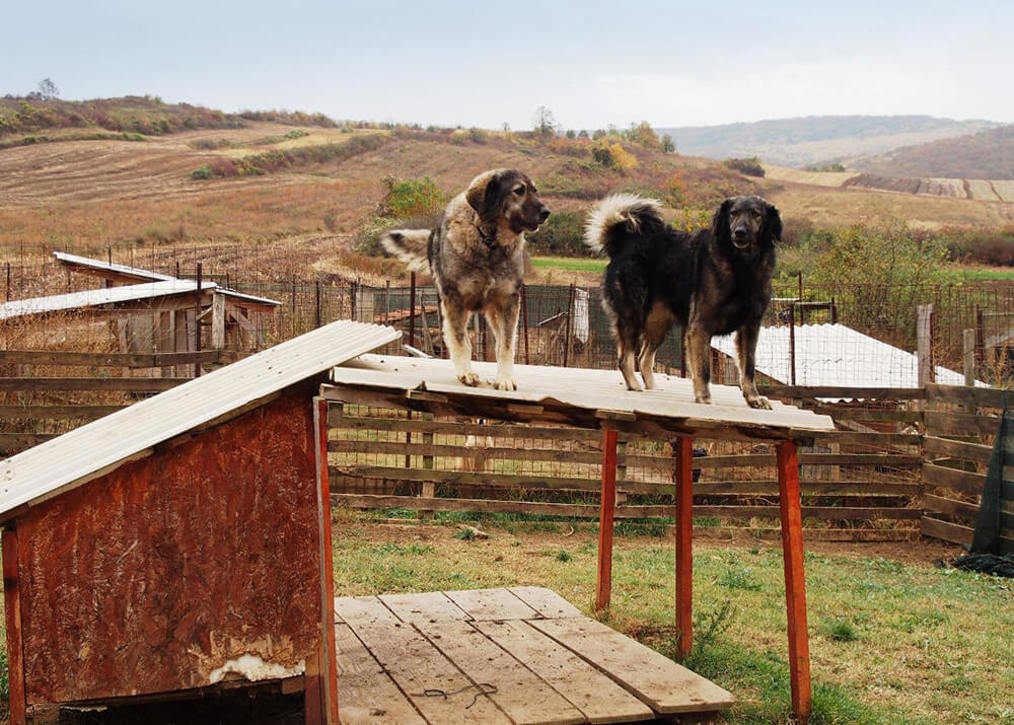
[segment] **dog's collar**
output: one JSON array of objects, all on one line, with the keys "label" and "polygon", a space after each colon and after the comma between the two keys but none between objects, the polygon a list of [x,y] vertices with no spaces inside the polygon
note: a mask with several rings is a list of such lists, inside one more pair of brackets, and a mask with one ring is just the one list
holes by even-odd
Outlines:
[{"label": "dog's collar", "polygon": [[476,230],[482,240],[487,246],[492,247],[496,244],[496,230],[495,226],[492,233],[488,233],[478,224],[473,224]]}]

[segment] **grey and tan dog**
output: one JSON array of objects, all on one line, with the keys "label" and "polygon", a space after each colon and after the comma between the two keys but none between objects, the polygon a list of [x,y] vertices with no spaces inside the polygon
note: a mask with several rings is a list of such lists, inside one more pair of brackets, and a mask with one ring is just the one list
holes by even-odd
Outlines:
[{"label": "grey and tan dog", "polygon": [[646,388],[654,388],[653,368],[656,351],[675,322],[682,327],[696,403],[710,403],[710,337],[735,332],[738,368],[743,396],[750,407],[770,409],[770,402],[758,392],[755,382],[755,352],[761,321],[771,297],[771,281],[775,259],[774,243],[781,239],[782,225],[778,209],[757,195],[725,199],[716,211],[711,228],[690,234],[676,230],[664,221],[658,201],[623,193],[605,199],[590,213],[584,242],[593,249],[605,252],[609,258],[603,281],[603,305],[612,322],[621,373],[629,390],[641,390],[635,376],[635,358]]},{"label": "grey and tan dog", "polygon": [[471,346],[466,327],[473,312],[483,312],[494,334],[497,365],[495,388],[502,390],[517,390],[513,369],[525,259],[525,231],[535,231],[551,212],[539,198],[532,180],[523,172],[513,169],[495,169],[478,175],[464,191],[450,201],[434,229],[388,231],[380,240],[384,249],[417,269],[429,267],[439,294],[443,320],[443,336],[458,379],[466,385],[475,386],[480,382],[471,365]]}]

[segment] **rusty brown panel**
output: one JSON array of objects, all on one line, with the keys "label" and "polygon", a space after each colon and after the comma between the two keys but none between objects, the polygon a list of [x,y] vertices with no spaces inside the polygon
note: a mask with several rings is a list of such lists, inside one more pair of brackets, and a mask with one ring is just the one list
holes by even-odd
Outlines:
[{"label": "rusty brown panel", "polygon": [[272,667],[296,668],[318,648],[321,634],[319,550],[312,394],[292,391],[262,407],[177,445],[125,466],[32,509],[19,523],[27,703],[63,702],[192,688],[209,684],[211,674],[242,655],[250,654]]}]

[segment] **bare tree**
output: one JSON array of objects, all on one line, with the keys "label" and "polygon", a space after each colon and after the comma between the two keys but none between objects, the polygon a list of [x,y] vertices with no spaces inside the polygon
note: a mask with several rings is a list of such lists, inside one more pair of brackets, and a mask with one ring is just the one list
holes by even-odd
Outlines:
[{"label": "bare tree", "polygon": [[37,90],[37,97],[43,100],[49,100],[59,98],[59,90],[55,83],[48,77],[38,83]]},{"label": "bare tree", "polygon": [[556,121],[551,111],[546,106],[540,106],[536,109],[533,121],[534,125],[534,130],[539,134],[543,136],[549,136],[555,134]]}]

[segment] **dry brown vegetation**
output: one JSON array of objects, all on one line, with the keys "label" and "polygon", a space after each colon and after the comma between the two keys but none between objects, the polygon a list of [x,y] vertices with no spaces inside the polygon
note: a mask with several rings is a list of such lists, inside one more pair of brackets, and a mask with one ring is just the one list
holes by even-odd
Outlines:
[{"label": "dry brown vegetation", "polygon": [[[521,167],[533,175],[553,211],[579,213],[610,191],[631,191],[656,196],[672,209],[672,218],[704,218],[723,196],[756,191],[778,203],[784,218],[819,226],[842,225],[890,216],[923,228],[999,226],[1014,223],[1014,203],[988,202],[825,186],[771,173],[765,180],[744,176],[715,162],[651,150],[622,140],[625,151],[636,163],[623,170],[604,167],[592,157],[594,142],[584,139],[540,140],[530,135],[467,131],[301,127],[246,119],[242,128],[208,128],[145,137],[141,140],[108,139],[54,141],[0,149],[0,248],[4,263],[35,266],[57,249],[171,270],[177,262],[185,269],[203,260],[206,273],[229,274],[245,280],[278,280],[322,274],[376,281],[398,274],[399,267],[358,257],[350,250],[354,233],[371,219],[385,192],[384,177],[410,179],[430,176],[445,194],[457,193],[478,171],[501,166]],[[292,163],[270,173],[194,180],[192,173],[203,166],[260,153],[342,142],[365,135],[383,140],[346,159]]]}]

